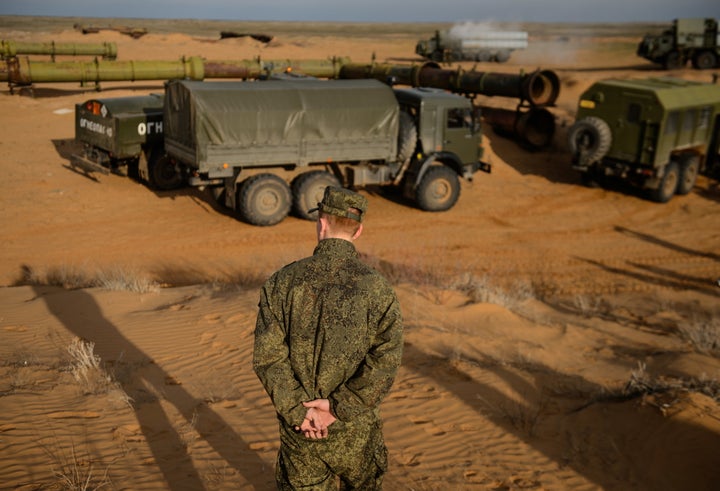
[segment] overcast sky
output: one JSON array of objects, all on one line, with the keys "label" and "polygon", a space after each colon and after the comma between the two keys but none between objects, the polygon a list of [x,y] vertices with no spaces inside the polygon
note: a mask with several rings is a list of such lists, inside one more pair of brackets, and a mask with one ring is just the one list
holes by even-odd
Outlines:
[{"label": "overcast sky", "polygon": [[181,18],[272,21],[343,21],[366,22],[447,22],[470,21],[529,22],[662,22],[681,17],[720,17],[720,0],[0,0],[0,15],[72,16],[122,18]]}]

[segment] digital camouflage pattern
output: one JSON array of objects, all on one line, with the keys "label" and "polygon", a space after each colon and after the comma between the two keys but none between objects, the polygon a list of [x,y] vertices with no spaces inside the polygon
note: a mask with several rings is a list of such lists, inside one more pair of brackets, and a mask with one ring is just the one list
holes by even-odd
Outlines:
[{"label": "digital camouflage pattern", "polygon": [[327,186],[325,189],[323,198],[316,208],[307,211],[312,213],[318,210],[323,213],[351,219],[361,222],[367,209],[367,199],[362,195],[341,187]]},{"label": "digital camouflage pattern", "polygon": [[[353,244],[345,239],[324,239],[318,244],[312,256],[290,264],[275,273],[262,288],[256,327],[253,366],[277,410],[281,440],[277,466],[278,484],[283,489],[297,489],[306,486],[316,489],[335,487],[335,473],[348,488],[378,489],[387,466],[387,459],[379,415],[379,405],[390,389],[402,359],[402,321],[400,307],[393,289],[383,277],[361,261]],[[293,430],[302,423],[307,411],[302,402],[321,398],[329,399],[332,413],[339,419],[329,427],[328,437],[321,440],[308,439]]]}]

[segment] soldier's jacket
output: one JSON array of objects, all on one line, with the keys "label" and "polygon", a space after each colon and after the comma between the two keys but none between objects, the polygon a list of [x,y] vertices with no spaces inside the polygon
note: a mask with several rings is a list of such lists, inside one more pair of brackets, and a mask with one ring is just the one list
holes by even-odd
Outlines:
[{"label": "soldier's jacket", "polygon": [[329,399],[332,411],[340,421],[329,428],[359,419],[373,421],[377,416],[377,406],[389,391],[401,361],[402,349],[402,322],[399,304],[392,288],[382,276],[360,260],[352,242],[340,239],[325,239],[318,244],[312,256],[285,266],[271,277],[262,288],[256,327],[253,366],[273,402],[281,422],[291,428],[302,423],[307,411],[301,402],[321,398]]}]

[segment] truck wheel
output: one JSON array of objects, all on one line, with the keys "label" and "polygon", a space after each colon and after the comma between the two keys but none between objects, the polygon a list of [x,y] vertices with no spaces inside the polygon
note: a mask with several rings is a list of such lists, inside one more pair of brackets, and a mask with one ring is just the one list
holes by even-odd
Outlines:
[{"label": "truck wheel", "polygon": [[445,165],[436,165],[427,169],[416,189],[416,201],[420,209],[427,211],[444,211],[449,209],[454,206],[459,197],[460,191],[460,185],[457,173]]},{"label": "truck wheel", "polygon": [[685,64],[685,60],[679,51],[672,51],[667,54],[663,63],[664,68],[668,70],[673,70],[682,68]]},{"label": "truck wheel", "polygon": [[694,68],[699,69],[711,69],[716,67],[717,63],[717,56],[713,52],[709,51],[702,51],[704,52],[697,53],[693,59],[693,64]]},{"label": "truck wheel", "polygon": [[667,164],[665,169],[665,173],[659,184],[658,188],[653,190],[651,196],[653,200],[659,203],[667,203],[673,196],[675,194],[678,187],[679,177],[679,170],[678,166],[674,161]]},{"label": "truck wheel", "polygon": [[160,190],[171,190],[180,188],[183,184],[183,177],[178,166],[176,161],[170,157],[162,150],[152,152],[151,157],[148,163],[148,167],[149,179],[151,187]]},{"label": "truck wheel", "polygon": [[679,180],[676,193],[680,195],[686,195],[692,190],[695,185],[699,171],[699,158],[695,155],[686,155],[680,160],[679,167]]},{"label": "truck wheel", "polygon": [[496,62],[500,63],[504,63],[508,61],[510,57],[510,52],[506,50],[499,50],[495,56],[495,58]]},{"label": "truck wheel", "polygon": [[250,177],[242,182],[237,193],[237,210],[241,218],[252,225],[267,226],[274,225],[282,221],[289,214],[291,203],[291,193],[288,184],[278,176],[271,174],[260,174]]},{"label": "truck wheel", "polygon": [[581,155],[585,161],[590,163],[601,160],[607,153],[611,147],[612,139],[612,133],[607,123],[603,120],[599,118],[591,116],[577,121],[573,124],[568,133],[568,142],[572,156]]},{"label": "truck wheel", "polygon": [[296,177],[292,184],[293,208],[294,214],[303,219],[310,220],[315,220],[318,212],[308,213],[308,209],[315,208],[322,199],[326,186],[341,186],[339,181],[332,173],[325,171],[316,170],[314,171],[304,172]]},{"label": "truck wheel", "polygon": [[400,111],[398,141],[398,161],[403,163],[409,160],[413,155],[415,151],[418,137],[417,128],[411,115],[404,111]]},{"label": "truck wheel", "polygon": [[593,167],[585,171],[580,172],[580,178],[581,182],[585,187],[592,188],[598,188],[602,187],[604,183],[602,178],[598,174],[597,170]]}]

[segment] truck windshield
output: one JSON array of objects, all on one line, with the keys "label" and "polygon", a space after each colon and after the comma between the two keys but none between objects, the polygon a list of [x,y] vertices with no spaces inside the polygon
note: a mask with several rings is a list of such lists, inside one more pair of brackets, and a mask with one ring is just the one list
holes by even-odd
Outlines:
[{"label": "truck windshield", "polygon": [[472,112],[469,108],[453,108],[448,110],[447,117],[447,128],[467,128],[472,129],[474,120]]}]

